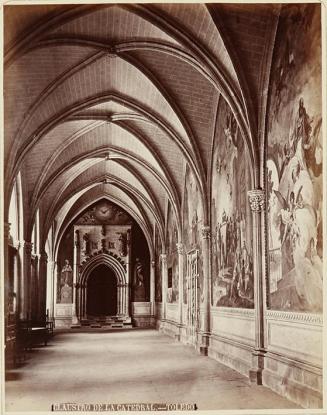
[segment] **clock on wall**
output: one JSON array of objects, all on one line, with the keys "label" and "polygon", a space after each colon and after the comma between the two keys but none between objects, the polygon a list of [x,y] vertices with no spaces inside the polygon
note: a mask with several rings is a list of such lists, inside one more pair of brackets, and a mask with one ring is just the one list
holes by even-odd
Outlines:
[{"label": "clock on wall", "polygon": [[115,218],[116,214],[116,207],[109,203],[110,202],[103,201],[96,205],[94,209],[94,216],[100,221],[105,221],[112,220]]}]

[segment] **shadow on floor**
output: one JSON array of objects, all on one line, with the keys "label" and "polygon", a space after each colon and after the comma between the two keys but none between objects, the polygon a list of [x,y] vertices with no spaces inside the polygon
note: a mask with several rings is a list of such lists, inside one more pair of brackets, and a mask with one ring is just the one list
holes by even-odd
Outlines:
[{"label": "shadow on floor", "polygon": [[152,328],[137,327],[129,328],[93,328],[85,326],[86,327],[76,328],[65,328],[55,329],[55,334],[70,333],[85,333],[89,334],[96,333],[98,334],[103,333],[119,333],[123,332],[140,331],[152,331],[156,329]]},{"label": "shadow on floor", "polygon": [[17,381],[22,379],[22,374],[19,372],[8,370],[10,371],[6,371],[5,376],[5,381]]}]

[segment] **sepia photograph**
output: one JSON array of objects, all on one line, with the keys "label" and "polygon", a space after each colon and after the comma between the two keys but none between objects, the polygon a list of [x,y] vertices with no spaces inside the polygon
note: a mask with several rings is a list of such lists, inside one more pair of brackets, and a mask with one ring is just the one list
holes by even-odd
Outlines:
[{"label": "sepia photograph", "polygon": [[67,412],[203,412],[238,414],[326,414],[324,321],[326,288],[323,282],[326,233],[326,133],[326,2],[307,2],[105,2],[34,1],[2,2],[2,94],[1,301],[1,410],[3,414]]}]

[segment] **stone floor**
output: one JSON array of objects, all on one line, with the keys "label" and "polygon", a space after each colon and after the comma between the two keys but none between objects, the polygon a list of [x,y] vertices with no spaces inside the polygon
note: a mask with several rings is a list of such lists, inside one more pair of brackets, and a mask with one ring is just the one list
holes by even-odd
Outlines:
[{"label": "stone floor", "polygon": [[138,402],[146,403],[179,402],[196,403],[198,409],[232,409],[297,408],[294,404],[264,387],[250,385],[247,379],[235,371],[207,357],[200,356],[194,349],[176,342],[172,339],[154,330],[139,329],[110,332],[65,332],[57,334],[47,347],[41,347],[30,352],[25,364],[9,373],[6,385],[6,411],[51,411],[51,404],[71,402],[78,403],[127,403]]}]

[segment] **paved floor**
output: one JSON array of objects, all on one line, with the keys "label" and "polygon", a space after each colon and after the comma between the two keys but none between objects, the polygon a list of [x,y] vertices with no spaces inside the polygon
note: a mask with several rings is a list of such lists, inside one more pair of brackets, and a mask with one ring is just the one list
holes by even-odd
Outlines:
[{"label": "paved floor", "polygon": [[145,403],[178,402],[196,403],[199,409],[249,409],[272,408],[296,408],[295,405],[266,388],[261,386],[251,386],[245,377],[210,358],[201,356],[192,348],[176,342],[172,339],[154,330],[116,331],[112,332],[94,332],[90,333],[72,332],[57,334],[47,347],[41,347],[32,351],[26,364],[9,373],[11,380],[6,381],[6,411],[50,411],[51,404],[68,402],[81,403],[122,403],[141,402]]}]

